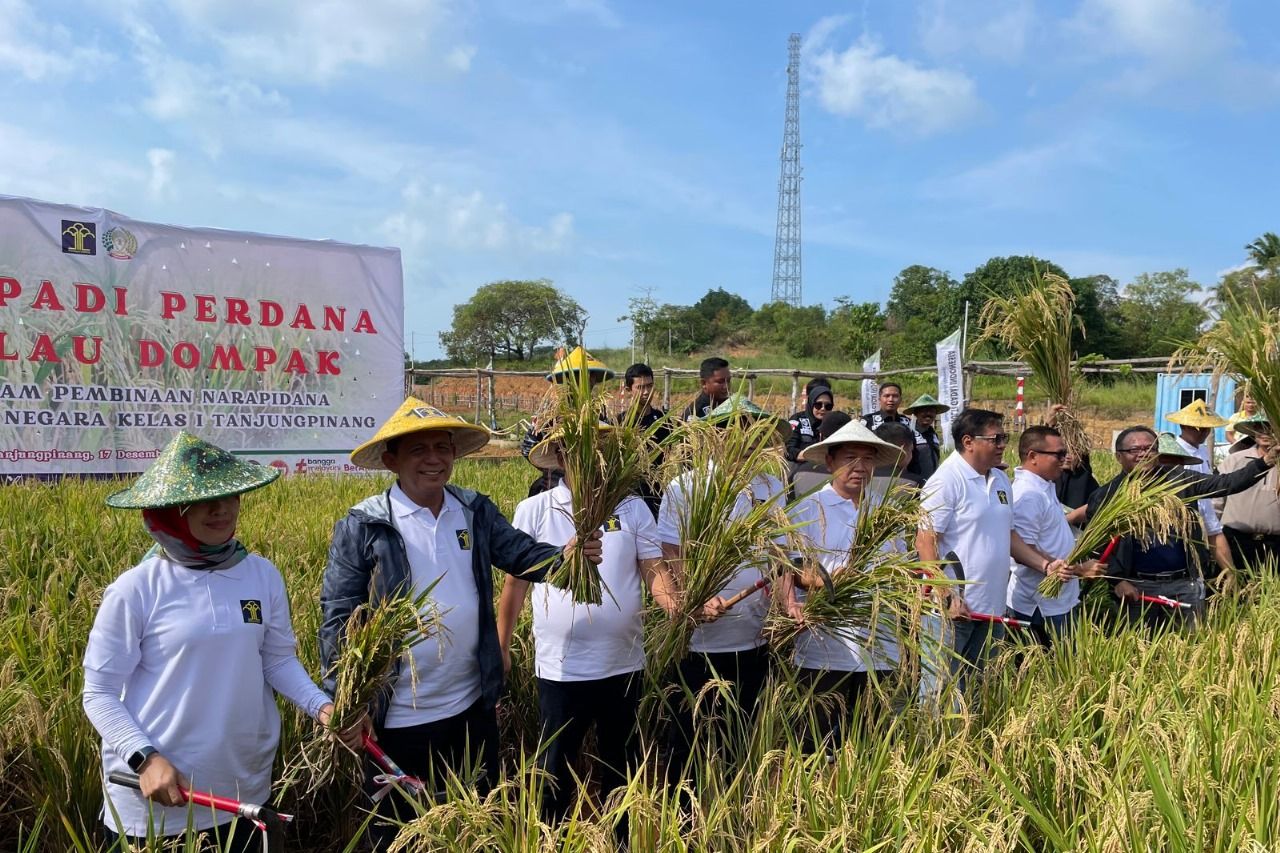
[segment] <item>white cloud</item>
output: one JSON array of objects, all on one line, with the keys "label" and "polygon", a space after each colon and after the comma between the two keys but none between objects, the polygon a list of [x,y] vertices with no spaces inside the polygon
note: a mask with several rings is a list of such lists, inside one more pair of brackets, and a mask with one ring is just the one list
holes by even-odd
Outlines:
[{"label": "white cloud", "polygon": [[0,0],[0,68],[11,67],[28,80],[36,81],[55,78],[62,79],[93,70],[110,61],[111,57],[93,46],[84,44],[73,38],[65,26],[40,20],[32,6],[23,0]]},{"label": "white cloud", "polygon": [[473,59],[477,51],[476,47],[472,45],[460,45],[449,52],[445,59],[447,65],[457,71],[461,72],[465,72],[469,70]]},{"label": "white cloud", "polygon": [[404,208],[383,220],[381,229],[388,239],[409,249],[424,250],[445,249],[485,252],[520,252],[553,253],[563,251],[574,238],[574,221],[571,214],[563,212],[554,215],[543,225],[531,225],[520,222],[511,213],[504,202],[490,200],[481,191],[460,192],[440,184],[425,185],[412,180],[402,192]]},{"label": "white cloud", "polygon": [[1224,5],[1193,0],[1082,0],[1077,13],[1063,22],[1062,29],[1079,58],[1116,61],[1120,65],[1109,77],[1105,88],[1132,96],[1145,96],[1158,90],[1181,99],[1211,97],[1242,103],[1273,99],[1280,95],[1280,70],[1242,58],[1242,40],[1231,28]]},{"label": "white cloud", "polygon": [[833,114],[858,118],[876,128],[901,128],[925,136],[964,123],[978,113],[982,107],[973,80],[960,71],[940,68],[927,68],[884,51],[877,41],[865,34],[843,51],[826,45],[841,22],[825,19],[816,25],[806,42],[805,71],[815,86],[821,105]]},{"label": "white cloud", "polygon": [[460,71],[449,59],[453,54],[440,43],[451,25],[451,3],[447,0],[274,0],[265,4],[261,0],[178,0],[170,5],[194,31],[214,41],[223,50],[233,70],[242,74],[263,75],[282,80],[325,84],[361,67],[379,69],[437,59]]},{"label": "white cloud", "polygon": [[152,148],[147,151],[147,160],[150,167],[150,175],[148,183],[148,191],[153,199],[159,199],[164,197],[172,181],[172,171],[175,155],[171,150],[159,148]]},{"label": "white cloud", "polygon": [[1013,63],[1022,59],[1037,23],[1034,6],[1029,0],[989,0],[983,3],[953,2],[946,0],[932,0],[921,6],[919,14],[921,40],[926,50],[935,55],[946,56],[974,53],[995,60]]},{"label": "white cloud", "polygon": [[145,172],[133,164],[116,161],[99,153],[89,156],[84,148],[55,138],[42,137],[24,128],[0,122],[0,150],[5,154],[0,160],[0,184],[6,194],[31,197],[58,203],[109,205],[122,198],[129,199],[132,189],[147,179]]}]

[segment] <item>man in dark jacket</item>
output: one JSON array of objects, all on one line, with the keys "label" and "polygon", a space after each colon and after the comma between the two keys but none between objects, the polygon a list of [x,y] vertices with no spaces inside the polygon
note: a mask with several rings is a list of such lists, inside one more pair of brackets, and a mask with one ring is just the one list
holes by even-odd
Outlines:
[{"label": "man in dark jacket", "polygon": [[685,422],[707,417],[712,410],[728,399],[732,376],[728,361],[723,358],[712,356],[701,361],[699,372],[700,392],[696,399],[685,408],[681,415],[681,420]]},{"label": "man in dark jacket", "polygon": [[943,413],[949,411],[949,407],[928,394],[922,394],[908,407],[902,409],[902,414],[914,417],[914,428],[915,448],[908,471],[926,481],[936,471],[940,461],[943,442],[935,429],[936,419]]},{"label": "man in dark jacket", "polygon": [[[429,589],[444,629],[397,662],[390,685],[372,709],[372,727],[382,747],[405,771],[439,788],[446,769],[460,775],[478,766],[482,774],[477,786],[484,791],[497,780],[498,734],[495,706],[503,681],[503,667],[495,620],[492,567],[538,582],[575,542],[560,548],[538,542],[511,526],[488,497],[448,484],[455,460],[483,448],[489,437],[486,429],[452,418],[410,397],[370,440],[352,452],[352,462],[361,467],[395,471],[398,481],[386,492],[363,500],[336,524],[323,581],[320,650],[328,690],[335,690],[333,667],[341,653],[350,616],[358,606],[403,596],[417,597]],[[375,822],[372,831],[375,848],[385,850],[395,835],[396,826]],[[589,560],[600,562],[599,532],[584,547]],[[404,807],[401,818],[412,818],[412,811]],[[394,795],[390,809],[402,811]]]},{"label": "man in dark jacket", "polygon": [[[1176,625],[1193,626],[1204,611],[1205,589],[1200,567],[1210,558],[1204,545],[1172,534],[1158,542],[1144,544],[1133,537],[1122,537],[1107,564],[1107,574],[1124,616],[1132,624],[1143,624],[1152,629]],[[1118,436],[1114,447],[1122,472],[1098,489],[1089,499],[1085,515],[1086,526],[1106,502],[1139,467],[1154,455],[1157,476],[1182,482],[1179,497],[1184,500],[1235,494],[1246,490],[1267,473],[1276,458],[1274,449],[1265,459],[1255,459],[1228,475],[1208,475],[1186,470],[1180,466],[1199,462],[1198,458],[1185,453],[1170,433],[1158,435],[1146,426],[1125,428]],[[1190,606],[1165,606],[1142,601],[1141,595],[1164,598]]]}]

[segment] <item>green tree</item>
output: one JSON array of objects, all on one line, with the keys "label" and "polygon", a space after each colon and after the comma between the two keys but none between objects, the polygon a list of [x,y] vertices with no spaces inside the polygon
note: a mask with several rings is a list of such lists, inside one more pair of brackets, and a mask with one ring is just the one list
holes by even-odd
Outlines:
[{"label": "green tree", "polygon": [[1193,340],[1207,317],[1206,310],[1193,299],[1200,288],[1199,284],[1189,279],[1186,269],[1140,274],[1124,289],[1120,306],[1121,333],[1131,342],[1133,357],[1154,357],[1170,355],[1182,343]]},{"label": "green tree", "polygon": [[836,297],[836,306],[827,318],[827,338],[840,356],[860,363],[865,358],[880,347],[885,327],[885,315],[877,302],[854,303],[847,297]]},{"label": "green tree", "polygon": [[481,286],[469,300],[454,307],[451,330],[440,333],[440,341],[450,359],[457,362],[472,363],[488,359],[528,360],[538,344],[575,343],[587,316],[578,303],[555,287],[548,279],[532,281],[498,281]]},{"label": "green tree", "polygon": [[722,288],[716,288],[708,291],[692,308],[707,321],[711,341],[719,342],[748,326],[755,312],[747,300],[737,294],[728,292]]},{"label": "green tree", "polygon": [[1077,327],[1073,333],[1072,349],[1079,355],[1098,353],[1111,358],[1124,358],[1133,357],[1129,350],[1129,344],[1120,332],[1120,299],[1118,282],[1105,274],[1070,279],[1069,283],[1076,299],[1075,312],[1082,322],[1083,331]]},{"label": "green tree", "polygon": [[710,344],[712,340],[711,324],[704,315],[691,306],[662,304],[656,312],[641,324],[640,330],[650,350],[689,353]]},{"label": "green tree", "polygon": [[782,347],[789,356],[797,358],[813,357],[824,354],[828,348],[828,334],[825,309],[820,305],[796,307],[782,302],[772,302],[755,312],[752,323],[756,341]]},{"label": "green tree", "polygon": [[895,278],[886,307],[884,325],[888,333],[884,341],[884,362],[887,367],[901,367],[931,364],[934,359],[934,346],[937,340],[959,327],[962,321],[962,303],[959,296],[959,283],[944,271],[920,265],[914,265],[903,269]]},{"label": "green tree", "polygon": [[1245,247],[1255,266],[1262,268],[1272,266],[1280,262],[1280,236],[1273,232],[1266,232]]}]

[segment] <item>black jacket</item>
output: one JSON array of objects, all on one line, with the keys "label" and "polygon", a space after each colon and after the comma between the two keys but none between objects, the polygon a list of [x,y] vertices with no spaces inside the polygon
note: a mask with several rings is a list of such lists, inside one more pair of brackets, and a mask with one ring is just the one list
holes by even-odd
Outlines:
[{"label": "black jacket", "polygon": [[818,398],[825,395],[835,399],[830,387],[819,385],[812,388],[808,395],[805,409],[792,415],[788,420],[792,428],[786,442],[786,458],[793,462],[798,461],[800,452],[809,446],[819,441],[819,429],[821,421],[815,417],[813,407]]}]

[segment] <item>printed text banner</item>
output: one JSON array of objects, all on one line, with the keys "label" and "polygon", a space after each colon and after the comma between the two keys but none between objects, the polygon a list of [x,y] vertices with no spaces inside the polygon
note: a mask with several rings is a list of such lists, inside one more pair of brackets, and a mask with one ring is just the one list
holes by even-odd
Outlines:
[{"label": "printed text banner", "polygon": [[0,195],[0,474],[49,476],[139,472],[181,428],[250,458],[298,471],[297,459],[336,459],[372,434],[403,399],[403,286],[399,250],[140,222],[102,209],[71,207]]}]

